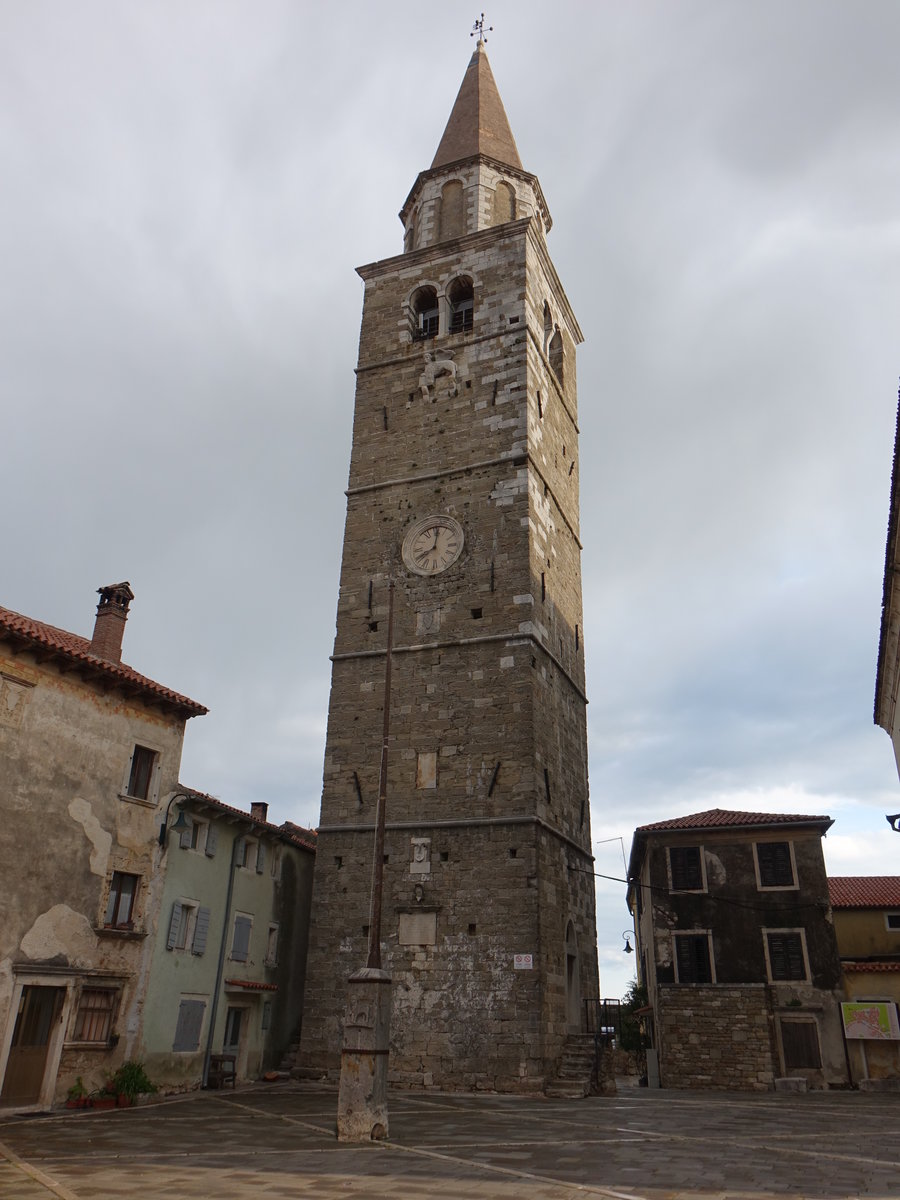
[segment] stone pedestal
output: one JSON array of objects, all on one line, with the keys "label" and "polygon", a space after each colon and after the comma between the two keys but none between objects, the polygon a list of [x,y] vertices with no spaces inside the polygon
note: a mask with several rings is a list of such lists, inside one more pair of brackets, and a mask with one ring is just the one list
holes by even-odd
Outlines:
[{"label": "stone pedestal", "polygon": [[391,977],[386,971],[376,968],[363,968],[349,978],[344,1028],[338,1107],[337,1128],[339,1140],[357,1142],[384,1139],[388,1134],[387,1085],[391,992]]}]

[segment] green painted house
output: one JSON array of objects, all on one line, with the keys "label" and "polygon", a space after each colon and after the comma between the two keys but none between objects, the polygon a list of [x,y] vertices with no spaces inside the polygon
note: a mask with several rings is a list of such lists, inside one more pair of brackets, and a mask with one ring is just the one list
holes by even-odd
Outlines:
[{"label": "green painted house", "polygon": [[255,1078],[279,1066],[297,1040],[302,1009],[316,834],[293,824],[274,825],[267,820],[267,804],[253,804],[248,814],[207,795],[186,789],[174,795],[161,834],[164,876],[158,928],[147,982],[140,1056],[152,1080],[165,1088],[214,1085],[233,1070],[238,1080]]}]

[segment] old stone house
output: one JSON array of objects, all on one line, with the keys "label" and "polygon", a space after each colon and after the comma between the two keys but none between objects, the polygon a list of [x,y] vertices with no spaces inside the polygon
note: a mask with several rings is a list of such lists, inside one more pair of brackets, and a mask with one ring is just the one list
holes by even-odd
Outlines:
[{"label": "old stone house", "polygon": [[141,980],[146,972],[161,893],[159,824],[168,797],[176,790],[186,720],[207,712],[203,706],[144,676],[121,661],[123,632],[133,594],[127,582],[102,588],[91,639],[0,608],[0,862],[0,1106],[43,1107],[62,1097],[77,1075],[95,1087],[139,1046],[144,1013]]},{"label": "old stone house", "polygon": [[846,996],[844,1015],[849,1058],[854,1081],[900,1082],[900,1020],[897,1015],[900,1004],[900,876],[829,877],[829,890]]},{"label": "old stone house", "polygon": [[639,977],[647,986],[653,1047],[649,1062],[658,1064],[659,1083],[664,1087],[767,1090],[781,1077],[800,1078],[810,1087],[844,1086],[848,1077],[840,1023],[841,977],[821,841],[833,821],[826,816],[750,813],[716,809],[643,826],[635,830],[628,872],[628,903],[636,922]]},{"label": "old stone house", "polygon": [[297,1037],[301,1015],[316,834],[291,824],[270,824],[266,803],[257,803],[247,813],[188,788],[178,795],[162,843],[164,875],[159,926],[151,961],[140,1055],[153,1081],[168,1087],[192,1087],[221,1078],[219,1056],[226,1056],[237,1079],[254,1078],[269,1069],[279,1067]]}]

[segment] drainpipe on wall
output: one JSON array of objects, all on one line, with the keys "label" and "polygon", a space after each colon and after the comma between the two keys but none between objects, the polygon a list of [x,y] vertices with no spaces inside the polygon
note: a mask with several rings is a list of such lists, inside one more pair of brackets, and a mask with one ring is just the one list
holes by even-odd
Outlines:
[{"label": "drainpipe on wall", "polygon": [[241,838],[237,833],[233,839],[224,917],[219,952],[216,978],[210,1012],[210,1020],[201,1081],[201,1088],[207,1088],[208,1078],[219,998],[223,978],[228,932],[230,924],[230,913],[235,873],[237,848]]}]

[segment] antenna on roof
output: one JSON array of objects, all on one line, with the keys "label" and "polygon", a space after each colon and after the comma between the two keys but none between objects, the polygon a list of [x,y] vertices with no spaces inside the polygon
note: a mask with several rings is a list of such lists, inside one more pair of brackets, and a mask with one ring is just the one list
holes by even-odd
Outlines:
[{"label": "antenna on roof", "polygon": [[[486,44],[488,39],[485,35],[485,28],[484,23],[485,17],[483,11],[478,19],[474,22],[473,28],[470,37],[478,35],[478,44]],[[488,32],[493,32],[493,27],[488,25]]]}]

